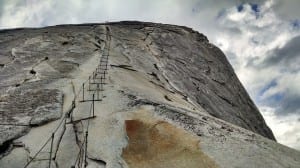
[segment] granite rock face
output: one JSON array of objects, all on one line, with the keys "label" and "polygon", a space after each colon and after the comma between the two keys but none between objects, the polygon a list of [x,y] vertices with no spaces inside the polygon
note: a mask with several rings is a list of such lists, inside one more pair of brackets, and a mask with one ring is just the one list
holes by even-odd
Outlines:
[{"label": "granite rock face", "polygon": [[[268,138],[275,140],[272,132],[265,123],[257,108],[239,81],[232,68],[222,51],[210,43],[204,35],[187,28],[182,28],[174,26],[157,25],[149,24],[140,24],[130,23],[125,25],[116,23],[112,28],[113,35],[116,39],[121,40],[124,47],[124,55],[128,60],[128,64],[140,70],[150,73],[160,80],[164,80],[172,86],[174,91],[180,92],[192,102],[204,108],[207,112],[216,117],[237,125],[260,134]],[[136,52],[139,54],[130,55],[131,52]],[[143,44],[138,41],[144,40]]]},{"label": "granite rock face", "polygon": [[[180,26],[139,22],[118,22],[114,23],[74,25],[65,25],[35,29],[0,30],[0,118],[0,167],[14,168],[21,167],[71,167],[108,167],[113,168],[124,167],[205,167],[209,168],[222,167],[226,168],[239,167],[251,168],[256,167],[288,167],[297,168],[300,164],[300,152],[276,143],[273,135],[256,107],[239,81],[222,51],[209,42],[205,36],[189,28]],[[93,96],[96,102],[91,104]]]}]

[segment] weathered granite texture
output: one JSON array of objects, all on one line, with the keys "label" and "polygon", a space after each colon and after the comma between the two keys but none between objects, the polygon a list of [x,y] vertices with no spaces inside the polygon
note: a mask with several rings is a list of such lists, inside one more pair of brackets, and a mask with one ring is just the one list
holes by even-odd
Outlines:
[{"label": "weathered granite texture", "polygon": [[[6,141],[13,139],[17,137],[21,134],[28,130],[27,128],[31,126],[41,125],[43,123],[58,119],[62,116],[62,93],[58,90],[51,90],[47,89],[41,90],[26,90],[22,91],[18,89],[18,90],[6,96],[1,97],[2,101],[0,102],[1,112],[0,125],[1,123],[1,129],[6,128],[10,129],[0,131],[1,135],[0,142],[1,145]],[[19,130],[23,130],[20,132]]]},{"label": "weathered granite texture", "polygon": [[[137,22],[118,22],[114,23],[75,25],[65,25],[35,29],[0,30],[0,123],[11,123],[19,125],[0,125],[1,168],[13,168],[24,167],[56,129],[51,159],[49,163],[50,144],[48,144],[28,167],[47,167],[50,162],[52,168],[77,166],[117,168],[125,167],[165,167],[176,168],[189,167],[224,168],[241,167],[245,168],[262,167],[280,168],[285,167],[298,168],[300,164],[300,152],[274,142],[274,136],[238,79],[223,53],[207,40],[205,36],[189,28],[171,25]],[[90,115],[91,102],[82,102],[82,83],[86,81],[96,68],[104,53],[105,47],[109,49],[109,64],[104,89],[100,94],[101,101],[95,103],[95,118],[80,120]],[[73,100],[76,104],[72,114],[74,122],[55,119],[65,117]],[[87,142],[86,153],[81,153],[83,142]],[[93,93],[86,90],[85,97],[90,99]],[[87,141],[85,137],[89,125]]]},{"label": "weathered granite texture", "polygon": [[62,116],[63,94],[59,87],[50,84],[60,79],[65,79],[67,81],[73,78],[69,74],[77,69],[77,67],[91,57],[98,48],[94,43],[96,29],[91,32],[83,27],[75,27],[71,30],[66,30],[62,31],[62,28],[30,29],[0,30],[0,125],[1,133],[0,140],[0,146],[5,142],[19,137],[28,131],[30,127],[40,125],[58,119]]},{"label": "weathered granite texture", "polygon": [[151,73],[160,80],[164,80],[172,85],[176,90],[187,97],[194,103],[199,105],[212,115],[216,117],[237,125],[260,134],[271,139],[275,139],[271,131],[265,123],[263,118],[255,105],[239,81],[232,68],[222,51],[209,42],[205,36],[188,28],[167,25],[163,25],[147,23],[142,24],[133,22],[124,22],[122,23],[117,23],[112,26],[113,37],[121,41],[124,48],[122,54],[128,59],[127,64],[146,72]]}]

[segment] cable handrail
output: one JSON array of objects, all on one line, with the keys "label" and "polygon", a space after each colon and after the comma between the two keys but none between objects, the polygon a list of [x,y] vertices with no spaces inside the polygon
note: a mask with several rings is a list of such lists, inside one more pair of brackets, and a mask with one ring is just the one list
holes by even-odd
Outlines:
[{"label": "cable handrail", "polygon": [[31,158],[29,162],[28,161],[24,168],[28,168],[27,167],[36,157],[43,149],[48,143],[52,138],[53,137],[49,137],[48,139],[36,154]]},{"label": "cable handrail", "polygon": [[[66,125],[67,118],[71,119],[71,123],[73,119],[73,112],[76,107],[76,102],[80,102],[78,99],[80,98],[79,93],[80,95],[82,91],[83,93],[83,103],[84,101],[84,90],[85,92],[84,84],[89,83],[89,88],[92,83],[90,82],[91,80],[91,76],[89,76],[89,78],[83,82],[83,87],[80,87],[80,89],[74,95],[73,101],[68,109],[69,109],[61,119],[61,120],[57,126],[53,131],[51,135],[38,151],[35,154],[26,164],[23,168],[27,168],[34,160],[38,155],[46,146],[50,141],[51,140],[50,154],[49,161],[49,168],[51,167],[52,155],[53,142],[55,137],[56,132],[57,132],[63,123],[65,123]],[[98,100],[99,98],[99,91],[102,91],[104,82],[101,82],[106,80],[105,75],[107,73],[108,67],[108,59],[109,55],[110,45],[111,36],[109,32],[109,28],[107,28],[107,33],[106,35],[107,39],[106,44],[103,52],[107,51],[107,54],[103,53],[100,58],[99,65],[98,64],[99,69],[97,67],[95,71],[93,71],[94,78],[96,78],[94,74],[98,74],[98,71],[100,69],[99,75],[100,73],[101,78],[100,83],[97,84],[97,89],[93,90],[92,95],[93,97],[91,105],[90,104],[89,116],[95,117],[94,113],[95,103],[94,105],[95,99],[95,94],[97,91],[98,95]],[[76,158],[75,163],[75,167],[76,165],[78,160],[80,160],[80,155],[82,155],[82,152],[85,151],[84,160],[84,167],[86,167],[87,151],[88,138],[88,134],[90,122],[90,120],[88,120],[87,125],[85,131],[85,135],[82,143],[79,148],[79,152]],[[105,63],[105,69],[101,69],[102,63]],[[83,150],[83,147],[85,143],[85,150]],[[101,85],[101,89],[99,88],[99,84]],[[104,77],[103,79],[102,77],[103,75]],[[103,72],[100,71],[102,70]]]}]

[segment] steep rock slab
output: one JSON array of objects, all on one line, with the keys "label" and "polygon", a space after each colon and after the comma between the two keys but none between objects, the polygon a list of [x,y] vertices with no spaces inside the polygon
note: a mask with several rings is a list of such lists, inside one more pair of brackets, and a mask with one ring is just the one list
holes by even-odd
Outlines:
[{"label": "steep rock slab", "polygon": [[[23,135],[29,131],[30,127],[44,124],[57,119],[61,117],[63,102],[63,94],[61,88],[74,77],[70,74],[78,70],[81,65],[94,55],[102,47],[101,34],[103,34],[102,26],[96,27],[93,26],[83,27],[78,26],[68,30],[62,27],[53,27],[38,29],[28,29],[0,30],[0,121],[3,125],[0,126],[0,147],[4,142],[3,149],[7,149],[7,146],[10,146],[10,141]],[[66,81],[59,84],[55,83],[60,79],[64,79]],[[1,150],[3,153],[5,150]]]},{"label": "steep rock slab", "polygon": [[[193,163],[197,162],[209,166],[215,165],[226,168],[239,167],[251,168],[256,167],[272,167],[276,168],[285,167],[298,168],[300,155],[298,151],[288,148],[255,133],[234,125],[210,115],[192,95],[195,94],[190,92],[193,88],[181,89],[182,82],[180,75],[189,83],[190,78],[186,77],[207,72],[202,70],[188,71],[184,70],[191,65],[181,66],[171,61],[176,57],[170,56],[183,52],[174,50],[186,43],[200,47],[201,51],[209,50],[212,45],[207,42],[206,37],[188,28],[176,26],[150,23],[130,22],[122,22],[120,23],[109,23],[105,26],[110,28],[112,32],[109,62],[110,66],[104,91],[101,95],[104,101],[95,104],[95,117],[90,123],[90,129],[88,138],[87,157],[88,167],[134,167],[140,163],[135,160],[136,156],[142,156],[145,166],[156,164],[151,160],[147,160],[147,157],[158,159],[152,153],[162,154],[162,158],[181,161],[186,157],[193,158],[189,166],[194,167]],[[1,66],[0,88],[2,96],[12,96],[16,88],[26,92],[31,90],[58,89],[64,93],[64,112],[67,110],[77,92],[82,86],[82,82],[87,80],[92,71],[96,68],[105,38],[102,37],[104,25],[91,24],[87,25],[68,25],[51,27],[40,29],[29,29],[4,31],[0,33],[3,50],[1,54],[7,57],[1,60],[5,65]],[[12,143],[15,147],[11,152],[0,160],[0,167],[23,167],[29,158],[33,156],[60,121],[58,120],[46,124],[36,126],[26,135],[16,140],[4,142],[8,144]],[[71,167],[78,153],[77,137],[84,134],[84,130],[79,128],[85,125],[86,120],[73,126],[68,124],[66,129],[60,129],[54,141],[54,151],[57,151],[57,158],[51,162],[59,167]],[[79,119],[86,116],[90,109],[90,103],[79,103],[80,96],[76,104],[74,119]],[[135,137],[126,130],[126,120],[139,123],[137,128],[142,128],[145,132],[137,130]],[[49,162],[37,160],[49,156],[49,143],[32,166],[42,167]],[[140,142],[148,139],[147,144],[152,144],[144,153],[143,146],[132,146],[134,139]],[[190,57],[188,52],[181,58],[188,59],[183,61],[176,58],[176,62],[185,63]],[[34,113],[28,113],[25,118],[30,120]],[[188,51],[195,49],[191,46],[180,50]],[[168,166],[172,163],[162,161],[163,165]],[[198,77],[199,82],[205,83],[205,75],[202,80]],[[26,57],[34,57],[28,63]],[[211,96],[221,92],[217,89]],[[17,163],[13,161],[15,157],[19,158]],[[225,98],[224,103],[232,103]],[[44,111],[47,106],[36,111]],[[175,148],[170,148],[167,144],[172,144]],[[171,154],[177,152],[179,158]],[[186,148],[186,150],[179,152],[181,148]],[[24,132],[21,126],[22,129],[14,131]],[[14,56],[11,60],[10,52]],[[189,64],[196,64],[198,60]],[[197,39],[194,43],[188,42]],[[13,51],[9,45],[14,46]],[[223,87],[223,82],[218,82]],[[225,88],[224,93],[228,94]],[[25,109],[30,108],[24,105]],[[165,49],[160,48],[165,45]]]},{"label": "steep rock slab", "polygon": [[118,48],[123,55],[127,59],[126,63],[136,69],[149,73],[155,73],[160,80],[164,80],[170,84],[173,89],[182,93],[186,98],[202,107],[213,116],[250,130],[269,138],[275,140],[272,132],[266,124],[262,116],[242,85],[235,74],[233,69],[228,61],[222,51],[208,41],[204,35],[185,27],[149,23],[131,22],[114,23],[111,27],[113,36],[120,47]]},{"label": "steep rock slab", "polygon": [[[114,49],[119,51],[124,58],[119,64],[126,64],[157,77],[160,80],[165,83],[169,83],[173,90],[181,92],[184,96],[195,104],[202,107],[212,115],[219,118],[227,121],[260,134],[271,139],[274,139],[272,132],[267,126],[258,110],[239,81],[223,53],[216,47],[208,42],[207,38],[203,35],[189,28],[171,25],[137,22],[118,22],[116,23],[107,23],[110,25],[114,39],[119,45]],[[1,61],[0,91],[5,92],[5,90],[13,86],[19,86],[32,80],[54,80],[58,78],[69,77],[68,74],[73,71],[96,51],[100,50],[102,41],[101,36],[103,33],[103,27],[99,25],[88,24],[75,26],[70,25],[36,29],[4,30],[0,31],[1,45],[0,51]],[[45,69],[40,67],[50,67]]]}]

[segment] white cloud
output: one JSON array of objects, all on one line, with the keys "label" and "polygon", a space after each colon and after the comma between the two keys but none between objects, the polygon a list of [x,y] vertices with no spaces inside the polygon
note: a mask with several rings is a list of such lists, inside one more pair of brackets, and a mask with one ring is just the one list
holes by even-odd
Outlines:
[{"label": "white cloud", "polygon": [[[297,46],[298,38],[294,38],[300,35],[299,29],[295,29],[289,20],[283,20],[277,16],[272,7],[277,3],[270,0],[259,6],[259,12],[255,11],[249,3],[239,7],[233,7],[226,10],[222,15],[218,17],[219,31],[212,41],[215,41],[227,55],[234,55],[233,65],[238,76],[258,105],[268,125],[270,126],[279,142],[295,148],[300,149],[300,123],[298,119],[300,114],[300,91],[299,87],[300,77],[300,71],[293,67],[285,67],[291,65],[298,66],[300,55],[296,58]],[[234,32],[226,31],[234,28],[239,30]],[[289,64],[283,63],[288,62]]]},{"label": "white cloud", "polygon": [[17,1],[11,0],[13,1],[9,1],[2,6],[2,13],[0,23],[0,28],[22,27],[36,27],[36,25],[41,25],[46,17],[47,13],[51,10],[52,5],[51,1],[41,1],[37,2],[28,0],[29,1]]},{"label": "white cloud", "polygon": [[[260,88],[283,74],[278,67],[274,68],[275,67],[255,68],[259,65],[269,56],[272,50],[283,47],[290,39],[300,34],[300,32],[292,30],[290,23],[279,19],[272,10],[270,4],[273,4],[268,1],[268,2],[261,6],[259,14],[256,14],[251,8],[250,4],[245,4],[242,11],[240,13],[236,7],[229,8],[224,15],[218,19],[220,32],[211,39],[228,55],[233,53],[237,59],[233,65],[237,74],[244,85],[250,90],[250,94],[254,97],[259,94]],[[236,34],[224,31],[221,29],[229,29],[232,28],[238,28],[240,33]],[[249,66],[250,63],[254,64],[256,66]]]},{"label": "white cloud", "polygon": [[261,111],[266,121],[273,130],[275,136],[278,142],[280,143],[296,149],[300,150],[300,121],[299,115],[291,114],[292,115],[282,116],[278,117],[275,113],[275,109],[270,107],[260,107],[260,111]]},{"label": "white cloud", "polygon": [[1,11],[0,24],[0,28],[26,27],[30,26],[36,27],[50,25],[74,23],[93,22],[99,22],[125,20],[135,20],[159,22],[189,26],[194,28],[208,35],[211,30],[214,26],[214,19],[220,9],[221,8],[235,5],[235,2],[229,0],[223,1],[218,1],[214,0],[210,1],[202,0],[188,0],[183,3],[181,0],[154,0],[150,1],[144,0],[92,0],[30,0],[11,0],[3,3]]}]

